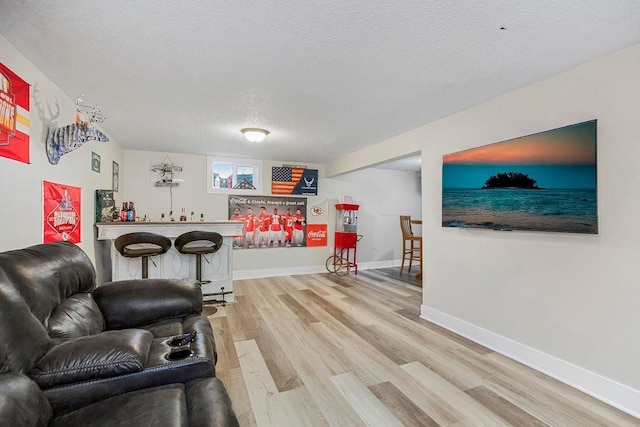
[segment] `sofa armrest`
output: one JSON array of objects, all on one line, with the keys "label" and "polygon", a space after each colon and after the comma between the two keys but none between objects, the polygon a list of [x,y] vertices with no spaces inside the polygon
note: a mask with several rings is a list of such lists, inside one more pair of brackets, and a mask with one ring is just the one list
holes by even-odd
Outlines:
[{"label": "sofa armrest", "polygon": [[202,295],[201,288],[198,283],[181,280],[163,279],[138,279],[136,280],[126,280],[106,283],[93,292],[94,298],[104,316],[107,329],[120,329],[144,326],[162,320],[186,316],[192,314],[198,314],[202,312]]},{"label": "sofa armrest", "polygon": [[217,378],[196,379],[186,384],[187,402],[187,406],[189,410],[189,425],[192,427],[214,427],[218,426],[231,427],[235,427],[239,426],[237,418],[232,407],[231,401],[222,382]]},{"label": "sofa armrest", "polygon": [[150,331],[135,329],[128,330],[108,331],[100,334],[71,339],[53,348],[40,359],[29,374],[39,386],[45,388],[67,384],[112,377],[142,371],[146,365],[153,336]]}]

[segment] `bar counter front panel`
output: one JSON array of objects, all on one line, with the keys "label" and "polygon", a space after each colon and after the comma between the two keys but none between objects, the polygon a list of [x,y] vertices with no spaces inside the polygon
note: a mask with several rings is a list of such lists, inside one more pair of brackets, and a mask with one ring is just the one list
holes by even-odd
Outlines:
[{"label": "bar counter front panel", "polygon": [[[166,254],[150,257],[149,268],[149,278],[178,278],[196,280],[196,255],[188,255],[179,253],[173,245],[176,238],[183,233],[191,231],[208,231],[217,232],[223,236],[223,246],[215,254],[203,255],[202,266],[202,280],[208,280],[212,282],[202,285],[203,294],[209,294],[221,292],[223,287],[225,292],[233,291],[233,274],[232,236],[241,235],[243,223],[238,221],[214,221],[212,222],[106,222],[96,223],[98,241],[105,241],[95,247],[98,252],[109,252],[97,254],[97,260],[110,260],[110,267],[104,264],[101,269],[106,271],[110,270],[110,278],[106,276],[106,280],[123,280],[141,278],[142,263],[140,258],[131,258],[123,257],[115,248],[113,241],[118,237],[125,234],[136,232],[149,232],[165,236],[172,241],[172,246]],[[204,300],[221,300],[222,296],[207,296]],[[227,302],[233,301],[233,293],[225,296]]]}]

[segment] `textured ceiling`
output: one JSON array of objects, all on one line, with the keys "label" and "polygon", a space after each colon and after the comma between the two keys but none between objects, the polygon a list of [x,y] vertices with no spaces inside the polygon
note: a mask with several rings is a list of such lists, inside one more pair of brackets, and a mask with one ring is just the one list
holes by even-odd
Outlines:
[{"label": "textured ceiling", "polygon": [[[640,0],[513,0],[351,1],[323,0],[204,1],[60,0],[0,0],[0,33],[71,97],[100,105],[107,118],[102,127],[126,148],[308,162],[325,162],[627,46],[640,42]],[[246,143],[239,131],[242,127],[265,127],[272,133],[261,145]]]}]

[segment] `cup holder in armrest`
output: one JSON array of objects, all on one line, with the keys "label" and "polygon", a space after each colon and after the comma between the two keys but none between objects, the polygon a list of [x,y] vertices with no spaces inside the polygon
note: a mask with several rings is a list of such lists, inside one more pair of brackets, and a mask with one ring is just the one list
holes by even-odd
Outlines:
[{"label": "cup holder in armrest", "polygon": [[177,336],[166,341],[166,344],[171,347],[179,347],[190,344],[192,342],[193,342],[197,334],[196,330],[188,333]]},{"label": "cup holder in armrest", "polygon": [[189,357],[193,356],[194,352],[190,349],[187,348],[169,352],[165,356],[165,358],[170,361],[176,361],[185,359]]},{"label": "cup holder in armrest", "polygon": [[182,337],[177,337],[166,341],[166,344],[171,347],[178,347],[182,346],[181,340],[182,342]]}]

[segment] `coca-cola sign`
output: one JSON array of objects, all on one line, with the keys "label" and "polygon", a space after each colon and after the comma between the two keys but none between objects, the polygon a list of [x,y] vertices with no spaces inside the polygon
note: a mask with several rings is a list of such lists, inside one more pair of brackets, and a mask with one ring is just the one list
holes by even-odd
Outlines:
[{"label": "coca-cola sign", "polygon": [[318,247],[323,246],[327,246],[327,239],[328,235],[327,228],[327,224],[307,224],[307,246],[314,246]]},{"label": "coca-cola sign", "polygon": [[326,230],[322,230],[320,231],[309,231],[307,234],[307,238],[310,239],[322,239],[327,237],[327,232]]}]

